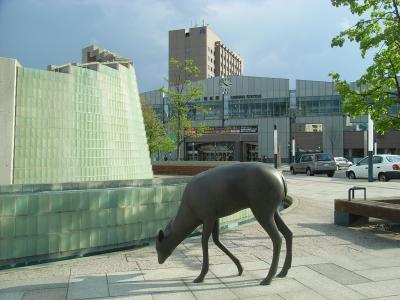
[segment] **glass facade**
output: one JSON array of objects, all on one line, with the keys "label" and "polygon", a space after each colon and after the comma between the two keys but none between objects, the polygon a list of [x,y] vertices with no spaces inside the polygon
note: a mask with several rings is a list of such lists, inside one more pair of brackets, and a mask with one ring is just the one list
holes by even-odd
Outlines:
[{"label": "glass facade", "polygon": [[17,72],[16,120],[15,133],[14,183],[49,183],[153,178],[140,104],[135,74],[132,67],[128,68],[120,66],[118,70],[100,64],[98,71],[70,65],[70,73],[53,72],[19,67]]},{"label": "glass facade", "polygon": [[[210,101],[196,101],[193,105],[204,107],[206,112],[199,112],[194,108],[190,110],[189,115],[192,120],[221,120],[224,114],[226,119],[242,119],[266,117],[281,116],[285,116],[288,114],[289,104],[289,98],[280,98],[276,99],[263,98],[259,99],[244,99],[226,100],[227,106],[222,100]],[[157,107],[154,107],[160,116],[162,112],[157,110]]]},{"label": "glass facade", "polygon": [[315,96],[297,97],[297,115],[302,116],[310,116],[327,115],[331,115],[342,114],[341,99],[340,95],[330,95],[328,96]]}]

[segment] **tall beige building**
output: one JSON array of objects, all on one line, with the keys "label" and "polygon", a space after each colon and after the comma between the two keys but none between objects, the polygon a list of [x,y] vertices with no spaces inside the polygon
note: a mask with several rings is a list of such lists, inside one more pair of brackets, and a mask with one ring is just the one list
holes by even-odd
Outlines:
[{"label": "tall beige building", "polygon": [[[196,79],[204,79],[217,76],[236,75],[243,75],[243,62],[240,56],[225,46],[217,35],[207,26],[186,29],[181,29],[169,31],[169,61],[173,58],[181,62],[189,59],[193,61],[200,71],[199,75]],[[169,77],[170,81],[174,82],[178,81],[179,74],[174,66],[169,63]]]}]

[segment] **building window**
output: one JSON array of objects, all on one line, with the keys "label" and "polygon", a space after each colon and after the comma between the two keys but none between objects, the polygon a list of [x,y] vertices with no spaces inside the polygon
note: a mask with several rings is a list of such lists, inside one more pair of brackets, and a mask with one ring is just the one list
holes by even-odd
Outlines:
[{"label": "building window", "polygon": [[207,101],[207,97],[202,98],[206,101]]}]

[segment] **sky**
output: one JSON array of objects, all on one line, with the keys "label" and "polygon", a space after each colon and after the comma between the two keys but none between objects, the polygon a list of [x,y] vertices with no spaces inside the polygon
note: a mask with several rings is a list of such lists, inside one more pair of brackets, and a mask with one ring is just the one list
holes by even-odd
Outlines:
[{"label": "sky", "polygon": [[168,73],[168,30],[188,28],[205,23],[216,33],[229,48],[240,54],[244,62],[244,76],[260,76],[290,79],[290,86],[294,88],[296,79],[302,79],[322,81],[329,80],[328,74],[333,71],[341,73],[344,79],[352,81],[360,77],[371,62],[371,57],[361,58],[357,44],[346,43],[343,48],[330,48],[332,38],[342,30],[354,24],[357,19],[349,13],[347,9],[334,7],[329,0],[156,0],[0,0],[0,56],[4,57],[15,58],[25,67],[45,69],[48,64],[60,65],[71,62],[81,62],[81,49],[92,43],[133,60],[135,66],[140,92],[157,89],[166,84],[165,79]]}]

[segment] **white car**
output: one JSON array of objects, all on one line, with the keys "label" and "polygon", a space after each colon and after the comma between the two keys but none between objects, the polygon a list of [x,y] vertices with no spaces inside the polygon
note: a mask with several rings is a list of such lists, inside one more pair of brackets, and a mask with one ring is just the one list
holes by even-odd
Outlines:
[{"label": "white car", "polygon": [[352,162],[351,162],[347,159],[343,157],[334,157],[335,162],[336,164],[337,170],[339,170],[343,168],[347,168],[351,166],[352,164]]},{"label": "white car", "polygon": [[[382,181],[387,181],[391,179],[400,179],[400,155],[385,155],[373,155],[373,178]],[[346,171],[346,175],[349,179],[364,178],[368,178],[368,157],[365,157],[356,164],[352,166]]]}]

